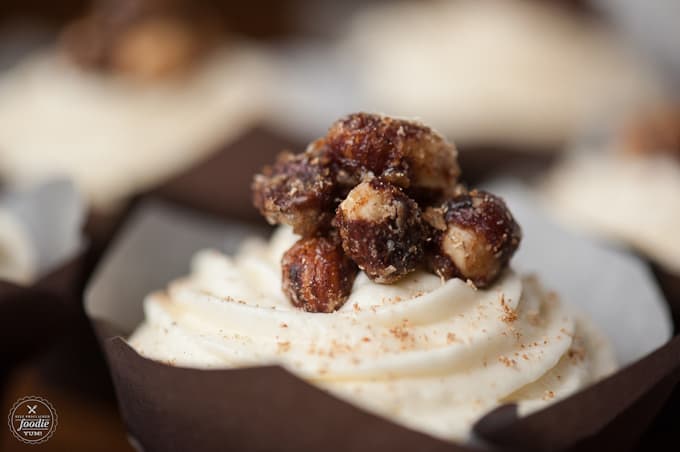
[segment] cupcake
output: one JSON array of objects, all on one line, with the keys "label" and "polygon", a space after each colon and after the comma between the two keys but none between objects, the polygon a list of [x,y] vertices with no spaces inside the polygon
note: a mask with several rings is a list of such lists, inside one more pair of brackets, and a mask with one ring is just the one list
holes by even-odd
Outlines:
[{"label": "cupcake", "polygon": [[[190,274],[145,297],[144,320],[127,341],[142,356],[171,367],[220,370],[279,366],[330,395],[386,420],[445,441],[470,440],[473,423],[498,406],[514,402],[523,416],[563,399],[614,372],[616,365],[612,348],[592,322],[563,305],[556,294],[544,288],[536,277],[522,276],[508,266],[523,235],[507,205],[497,195],[461,186],[456,148],[436,132],[421,123],[358,112],[333,123],[327,135],[311,143],[302,154],[284,153],[253,179],[253,202],[269,223],[280,225],[268,241],[256,238],[245,241],[237,254],[229,256],[211,249],[195,254]],[[114,374],[114,381],[123,382],[125,370]]]},{"label": "cupcake", "polygon": [[567,224],[595,234],[627,244],[638,250],[670,273],[680,276],[680,239],[676,236],[680,226],[680,204],[676,201],[680,195],[680,109],[676,106],[661,105],[654,108],[641,111],[603,134],[600,139],[575,144],[571,153],[550,173],[541,187],[548,205],[552,207],[557,218]]},{"label": "cupcake", "polygon": [[[67,27],[58,43],[29,55],[0,76],[0,149],[0,176],[11,185],[32,183],[65,174],[72,179],[95,207],[105,211],[117,210],[131,194],[147,190],[205,157],[249,127],[262,116],[271,67],[267,57],[257,47],[236,38],[225,39],[208,4],[184,1],[128,0],[122,1],[98,0],[86,16]],[[36,133],[26,124],[41,124],[40,133]]]},{"label": "cupcake", "polygon": [[357,81],[362,101],[376,109],[404,115],[418,115],[444,132],[455,137],[462,150],[479,146],[490,146],[526,152],[555,151],[586,124],[616,110],[660,99],[664,94],[663,81],[649,61],[625,44],[626,40],[605,24],[586,14],[577,14],[550,2],[492,1],[472,1],[383,4],[368,8],[358,15],[347,32],[342,48],[347,61],[356,67]]}]

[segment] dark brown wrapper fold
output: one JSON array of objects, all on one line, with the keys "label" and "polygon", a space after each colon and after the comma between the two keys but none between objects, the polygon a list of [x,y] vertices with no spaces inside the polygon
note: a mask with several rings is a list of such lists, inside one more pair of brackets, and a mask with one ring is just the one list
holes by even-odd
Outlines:
[{"label": "dark brown wrapper fold", "polygon": [[475,430],[478,435],[499,446],[523,450],[560,450],[584,448],[591,450],[624,450],[633,446],[661,408],[680,378],[680,336],[675,336],[666,345],[613,375],[544,410],[523,418],[517,418],[516,411],[509,406],[502,407],[490,413],[475,425]]},{"label": "dark brown wrapper fold", "polygon": [[[86,309],[94,325],[110,366],[123,418],[131,434],[146,451],[185,450],[325,450],[469,450],[474,446],[447,443],[369,414],[306,383],[279,367],[214,370],[200,370],[175,367],[142,358],[120,338],[130,334],[143,319],[141,304],[144,295],[165,285],[170,279],[187,273],[190,254],[203,247],[221,245],[226,237],[233,245],[252,229],[235,224],[224,225],[195,216],[174,206],[143,202],[138,204],[101,263],[87,293]],[[495,411],[478,421],[474,431],[478,435],[475,448],[485,444],[504,450],[550,449],[589,449],[603,445],[633,445],[659,410],[680,378],[680,337],[676,336],[661,348],[596,385],[528,417],[516,420],[512,406]]]},{"label": "dark brown wrapper fold", "polygon": [[287,150],[300,153],[307,147],[301,142],[272,131],[262,126],[257,126],[242,135],[234,141],[217,150],[207,159],[167,181],[149,193],[151,196],[221,217],[264,222],[252,203],[251,184],[255,174],[261,171],[264,166],[272,163],[280,152]]},{"label": "dark brown wrapper fold", "polygon": [[46,346],[55,342],[69,327],[77,319],[78,313],[82,312],[80,296],[84,282],[85,260],[83,252],[28,286],[23,286],[0,280],[0,329],[3,339],[0,345],[0,371],[5,372],[20,359],[26,359]]},{"label": "dark brown wrapper fold", "polygon": [[452,445],[401,427],[371,415],[329,396],[278,367],[269,367],[210,371],[171,367],[141,357],[120,338],[114,337],[105,340],[104,347],[110,362],[123,416],[132,436],[148,451],[225,450],[254,451],[336,451],[359,450],[412,451],[463,451],[472,449]]},{"label": "dark brown wrapper fold", "polygon": [[671,310],[675,327],[675,332],[678,333],[680,324],[680,275],[672,274],[657,264],[652,263],[652,268],[655,276],[663,292]]},{"label": "dark brown wrapper fold", "polygon": [[463,181],[470,186],[476,186],[483,182],[499,176],[516,178],[522,180],[529,180],[542,174],[559,160],[560,154],[556,149],[549,148],[528,150],[500,145],[488,144],[464,144],[459,144],[459,161],[462,172]]}]

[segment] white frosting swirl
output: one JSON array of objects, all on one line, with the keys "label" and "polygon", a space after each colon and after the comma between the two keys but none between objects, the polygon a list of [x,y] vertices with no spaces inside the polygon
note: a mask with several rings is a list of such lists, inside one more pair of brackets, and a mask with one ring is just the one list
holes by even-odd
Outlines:
[{"label": "white frosting swirl", "polygon": [[281,228],[268,245],[261,241],[248,242],[240,253],[232,258],[210,250],[196,254],[191,276],[172,283],[166,291],[149,295],[145,301],[146,322],[130,338],[131,345],[144,356],[176,365],[204,368],[218,368],[278,364],[336,395],[370,411],[407,426],[446,439],[465,439],[473,422],[501,402],[518,401],[522,413],[568,395],[614,369],[613,355],[607,343],[592,327],[565,310],[554,294],[544,292],[533,278],[522,279],[510,270],[490,289],[478,290],[457,278],[444,282],[432,274],[415,273],[395,285],[377,285],[360,272],[348,302],[333,314],[306,313],[291,306],[280,289],[280,256],[297,239],[289,230]]}]

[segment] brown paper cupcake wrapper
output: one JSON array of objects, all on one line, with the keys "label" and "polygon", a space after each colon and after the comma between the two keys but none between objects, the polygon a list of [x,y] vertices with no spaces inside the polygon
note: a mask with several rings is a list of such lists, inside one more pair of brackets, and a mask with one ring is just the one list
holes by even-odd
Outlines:
[{"label": "brown paper cupcake wrapper", "polygon": [[3,339],[0,345],[0,361],[5,370],[16,361],[27,357],[53,342],[68,329],[70,324],[75,321],[79,312],[82,312],[80,296],[84,282],[85,255],[82,253],[46,275],[30,286],[23,286],[0,280],[0,329]]},{"label": "brown paper cupcake wrapper", "polygon": [[[174,367],[142,358],[120,336],[127,336],[143,320],[142,301],[145,295],[176,277],[187,273],[190,255],[201,247],[218,246],[232,252],[240,239],[253,231],[239,224],[219,224],[167,205],[146,201],[141,203],[112,245],[87,290],[86,310],[94,325],[108,360],[123,417],[132,436],[146,451],[167,450],[432,450],[469,450],[473,446],[448,443],[402,427],[343,402],[304,382],[280,367],[266,367],[225,370],[199,370]],[[599,383],[535,414],[517,420],[512,406],[503,407],[482,418],[474,428],[478,437],[473,447],[494,446],[503,449],[563,449],[615,444],[633,445],[664,403],[673,387],[680,379],[680,337],[676,337],[657,350]]]}]

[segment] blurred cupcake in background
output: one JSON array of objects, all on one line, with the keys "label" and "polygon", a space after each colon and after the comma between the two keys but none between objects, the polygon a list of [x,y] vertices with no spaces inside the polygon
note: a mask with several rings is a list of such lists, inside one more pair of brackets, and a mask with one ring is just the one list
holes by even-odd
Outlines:
[{"label": "blurred cupcake in background", "polygon": [[592,137],[572,146],[571,151],[549,176],[542,187],[547,203],[561,220],[566,223],[606,237],[622,241],[636,248],[669,272],[680,276],[680,201],[680,104],[659,104],[630,114],[600,137]]},{"label": "blurred cupcake in background", "polygon": [[97,0],[86,15],[66,27],[56,45],[33,53],[0,77],[0,176],[10,185],[24,185],[47,179],[57,174],[70,176],[99,210],[110,210],[121,204],[130,194],[147,189],[205,157],[258,120],[265,109],[271,69],[268,56],[256,45],[226,33],[214,2],[190,2],[182,0]]},{"label": "blurred cupcake in background", "polygon": [[359,89],[370,108],[406,116],[419,115],[443,132],[456,136],[462,150],[477,145],[521,149],[526,152],[541,150],[556,150],[586,123],[612,111],[663,96],[660,79],[651,66],[632,50],[621,37],[591,15],[543,2],[485,0],[381,5],[367,10],[358,16],[348,32],[344,50],[357,66]]},{"label": "blurred cupcake in background", "polygon": [[96,0],[87,14],[66,27],[61,36],[62,45],[73,61],[84,68],[119,73],[146,79],[162,78],[189,71],[194,64],[216,47],[220,31],[220,24],[214,14],[210,14],[210,3],[190,2],[183,0]]}]

